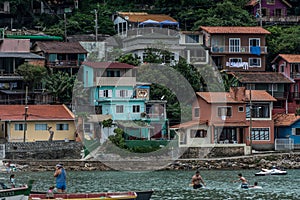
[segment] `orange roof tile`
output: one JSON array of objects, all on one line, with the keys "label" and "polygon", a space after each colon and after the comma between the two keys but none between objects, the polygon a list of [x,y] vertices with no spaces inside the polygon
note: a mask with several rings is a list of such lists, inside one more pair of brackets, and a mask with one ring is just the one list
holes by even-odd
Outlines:
[{"label": "orange roof tile", "polygon": [[[45,121],[64,120],[74,120],[75,118],[74,114],[64,105],[28,105],[27,115],[28,114],[27,120],[30,121]],[[24,121],[25,107],[25,105],[0,105],[0,117],[1,121]]]},{"label": "orange roof tile", "polygon": [[[255,102],[256,101],[277,101],[274,97],[267,92],[263,90],[251,90],[251,101]],[[247,101],[250,101],[250,90],[246,90],[246,97]]]},{"label": "orange roof tile", "polygon": [[276,113],[278,114],[274,114],[273,117],[274,122],[274,126],[289,126],[291,125],[300,119],[300,116],[295,116],[295,114],[288,113],[290,114]]},{"label": "orange roof tile", "polygon": [[131,22],[142,22],[150,19],[151,20],[157,21],[160,22],[165,20],[169,20],[174,22],[178,22],[175,19],[167,15],[163,14],[149,14],[145,12],[119,12],[118,14],[123,18]]},{"label": "orange roof tile", "polygon": [[186,128],[199,125],[206,124],[207,122],[195,120],[191,121],[190,121],[175,125],[174,125],[169,128],[174,129]]},{"label": "orange roof tile", "polygon": [[279,54],[279,58],[280,57],[290,63],[300,63],[300,54]]},{"label": "orange roof tile", "polygon": [[197,92],[196,94],[202,98],[208,103],[243,103],[243,101],[237,101],[231,96],[229,92]]},{"label": "orange roof tile", "polygon": [[270,32],[263,28],[259,26],[251,27],[232,27],[218,26],[212,27],[214,26],[200,26],[200,30],[201,29],[209,33],[216,34],[271,34]]}]

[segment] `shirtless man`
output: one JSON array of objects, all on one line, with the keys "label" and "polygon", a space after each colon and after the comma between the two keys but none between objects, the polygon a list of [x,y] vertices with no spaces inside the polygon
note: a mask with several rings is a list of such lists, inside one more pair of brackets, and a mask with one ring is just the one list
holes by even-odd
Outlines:
[{"label": "shirtless man", "polygon": [[234,182],[238,182],[241,181],[242,183],[241,184],[241,188],[248,189],[248,183],[246,179],[246,178],[243,177],[241,173],[238,174],[239,179],[234,181]]},{"label": "shirtless man", "polygon": [[192,177],[192,184],[194,189],[197,189],[203,187],[201,184],[202,183],[205,187],[206,185],[204,181],[201,176],[199,171],[196,171],[195,175]]}]

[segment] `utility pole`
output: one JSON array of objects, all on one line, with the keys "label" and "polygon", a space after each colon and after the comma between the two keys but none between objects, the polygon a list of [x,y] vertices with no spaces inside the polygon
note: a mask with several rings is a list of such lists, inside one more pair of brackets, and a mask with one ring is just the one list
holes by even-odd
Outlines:
[{"label": "utility pole", "polygon": [[24,121],[24,136],[23,140],[24,144],[26,142],[26,138],[27,124],[27,118],[28,114],[27,116],[28,109],[27,100],[28,91],[28,87],[26,84],[25,99],[25,106]]},{"label": "utility pole", "polygon": [[94,13],[95,11],[95,33],[96,41],[98,41],[98,12],[95,8]]},{"label": "utility pole", "polygon": [[262,28],[262,13],[261,4],[261,0],[259,0],[259,17],[260,25]]}]

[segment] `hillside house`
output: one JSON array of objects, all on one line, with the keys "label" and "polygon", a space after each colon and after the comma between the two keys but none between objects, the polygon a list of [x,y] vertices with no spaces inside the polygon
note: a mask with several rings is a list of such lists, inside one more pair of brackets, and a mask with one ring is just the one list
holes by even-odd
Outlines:
[{"label": "hillside house", "polygon": [[204,41],[204,45],[210,49],[210,55],[212,58],[212,60],[219,70],[236,71],[265,71],[267,50],[266,41],[265,36],[271,33],[270,32],[261,27],[216,27],[200,26],[199,30],[203,32]]},{"label": "hillside house", "polygon": [[289,94],[287,105],[288,111],[287,113],[295,113],[296,109],[300,106],[300,54],[279,54],[272,62],[274,70],[278,72],[283,74],[294,82],[288,90],[286,90]]}]

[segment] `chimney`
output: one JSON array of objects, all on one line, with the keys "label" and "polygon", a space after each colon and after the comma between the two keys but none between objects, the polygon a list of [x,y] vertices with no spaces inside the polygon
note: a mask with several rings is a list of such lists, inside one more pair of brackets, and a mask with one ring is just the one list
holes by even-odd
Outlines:
[{"label": "chimney", "polygon": [[245,93],[246,89],[245,87],[230,87],[230,94],[233,99],[237,101],[241,101],[245,99],[246,95]]}]

